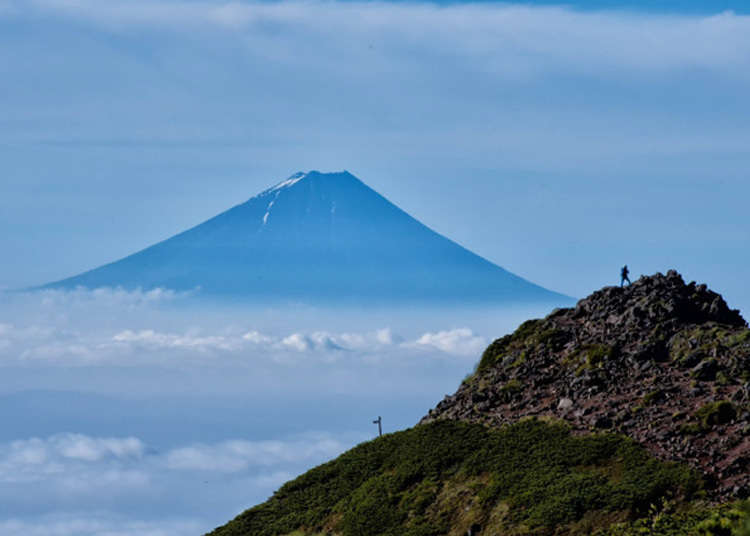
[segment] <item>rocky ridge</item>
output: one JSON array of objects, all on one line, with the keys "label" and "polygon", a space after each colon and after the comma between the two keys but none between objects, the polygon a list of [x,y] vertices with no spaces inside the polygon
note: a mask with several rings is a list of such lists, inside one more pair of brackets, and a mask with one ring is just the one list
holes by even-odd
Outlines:
[{"label": "rocky ridge", "polygon": [[607,287],[578,302],[576,307],[556,310],[545,318],[525,322],[514,333],[494,341],[484,353],[475,373],[464,381],[455,394],[445,397],[420,423],[453,419],[496,426],[534,417],[566,420],[575,432],[608,431],[629,435],[662,460],[685,462],[705,474],[708,495],[716,501],[750,496],[750,330],[738,311],[730,309],[720,295],[694,282],[687,284],[676,271],[641,278],[628,287]]}]

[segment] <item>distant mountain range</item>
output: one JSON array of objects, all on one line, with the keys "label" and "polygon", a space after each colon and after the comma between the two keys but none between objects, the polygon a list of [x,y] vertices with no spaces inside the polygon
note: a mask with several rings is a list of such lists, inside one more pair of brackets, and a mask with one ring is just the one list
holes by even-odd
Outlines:
[{"label": "distant mountain range", "polygon": [[361,300],[381,302],[405,301],[498,302],[506,303],[537,302],[564,303],[571,299],[543,288],[505,270],[433,231],[403,211],[348,172],[328,173],[297,173],[254,197],[190,229],[122,259],[64,280],[47,284],[42,288],[113,287],[152,289],[159,287],[181,290],[199,289],[200,295],[258,301],[299,300],[315,302],[343,302]]}]

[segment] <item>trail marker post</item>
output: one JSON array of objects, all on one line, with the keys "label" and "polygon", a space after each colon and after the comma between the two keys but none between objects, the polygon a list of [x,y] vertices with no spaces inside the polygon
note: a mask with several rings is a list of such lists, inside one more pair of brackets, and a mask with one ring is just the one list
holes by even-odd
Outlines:
[{"label": "trail marker post", "polygon": [[382,417],[380,416],[375,420],[374,419],[373,424],[377,424],[378,426],[379,437],[382,436]]}]

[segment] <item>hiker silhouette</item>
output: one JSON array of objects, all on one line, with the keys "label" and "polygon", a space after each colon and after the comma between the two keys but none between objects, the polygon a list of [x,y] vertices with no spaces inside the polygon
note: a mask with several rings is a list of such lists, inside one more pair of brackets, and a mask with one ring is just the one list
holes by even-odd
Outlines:
[{"label": "hiker silhouette", "polygon": [[621,270],[621,282],[620,286],[622,287],[627,280],[628,285],[632,284],[629,278],[629,270],[626,264]]}]

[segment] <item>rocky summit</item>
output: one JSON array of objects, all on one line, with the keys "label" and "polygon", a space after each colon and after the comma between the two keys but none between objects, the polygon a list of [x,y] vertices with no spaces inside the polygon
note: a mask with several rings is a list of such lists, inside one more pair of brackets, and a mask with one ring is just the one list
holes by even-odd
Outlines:
[{"label": "rocky summit", "polygon": [[556,310],[544,319],[526,321],[516,331],[493,342],[484,353],[475,373],[465,380],[454,395],[447,396],[420,421],[458,420],[498,426],[533,417],[559,419],[568,423],[575,432],[614,431],[636,440],[659,459],[686,463],[705,475],[708,495],[715,500],[747,497],[750,492],[750,332],[739,311],[730,309],[720,295],[694,282],[686,284],[676,271],[641,278],[628,287],[607,287],[578,302],[576,307]]}]

